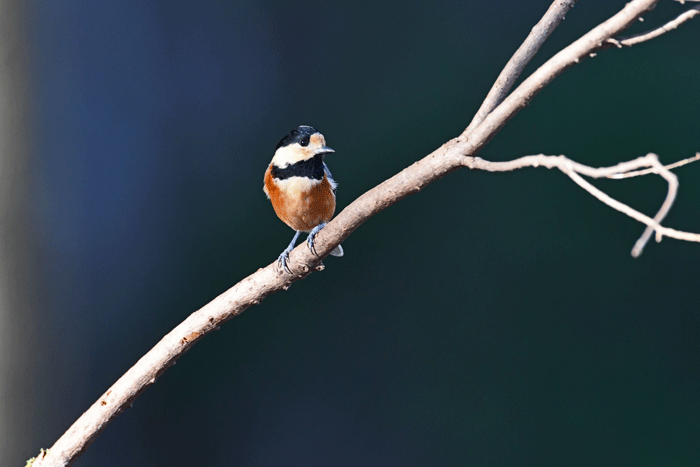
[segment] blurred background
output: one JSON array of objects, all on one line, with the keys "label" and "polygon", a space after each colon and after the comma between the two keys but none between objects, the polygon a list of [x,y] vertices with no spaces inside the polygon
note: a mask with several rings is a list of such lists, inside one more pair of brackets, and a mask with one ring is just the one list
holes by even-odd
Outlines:
[{"label": "blurred background", "polygon": [[[500,70],[550,4],[548,0],[471,2],[197,1],[46,1],[4,1],[1,191],[3,214],[0,326],[0,465],[17,466],[51,444],[115,381],[181,320],[247,275],[275,260],[294,233],[277,218],[262,191],[262,177],[278,140],[300,123],[316,126],[337,152],[326,160],[339,183],[339,209],[465,129]],[[638,260],[629,253],[643,226],[595,200],[558,171],[528,169],[502,175],[459,170],[374,217],[345,241],[345,257],[326,259],[326,269],[263,301],[197,344],[105,430],[74,465],[126,466],[219,465],[263,466],[586,465],[697,465],[700,460],[700,326],[698,277],[699,245],[670,240],[650,244]],[[655,151],[666,164],[699,152],[700,19],[673,32],[630,49],[609,49],[569,70],[540,93],[479,155],[488,160],[506,160],[529,154],[562,154],[591,166],[610,165]],[[524,74],[623,7],[623,1],[579,1]],[[677,169],[681,189],[667,226],[700,232],[700,163]],[[594,184],[634,207],[652,215],[665,197],[666,184],[656,176]],[[664,0],[632,33],[660,25],[689,7]]]}]

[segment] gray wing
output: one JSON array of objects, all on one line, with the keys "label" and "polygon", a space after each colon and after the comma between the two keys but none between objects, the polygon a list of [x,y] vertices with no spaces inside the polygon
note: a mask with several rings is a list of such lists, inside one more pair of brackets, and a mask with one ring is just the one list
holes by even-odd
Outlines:
[{"label": "gray wing", "polygon": [[334,179],[328,167],[324,161],[323,165],[324,171],[327,178],[330,184],[334,194],[336,193],[338,184],[337,183]]}]

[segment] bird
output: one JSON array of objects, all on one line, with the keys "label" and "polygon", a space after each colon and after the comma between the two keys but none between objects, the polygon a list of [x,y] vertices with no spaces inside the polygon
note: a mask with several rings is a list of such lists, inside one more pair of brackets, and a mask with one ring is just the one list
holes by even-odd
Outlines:
[{"label": "bird", "polygon": [[[263,190],[278,217],[296,232],[288,247],[279,256],[277,262],[279,268],[291,274],[289,267],[289,254],[293,249],[301,232],[308,233],[307,242],[309,248],[315,255],[314,240],[317,233],[331,220],[336,208],[336,195],[337,184],[324,161],[324,156],[336,152],[327,146],[324,135],[311,126],[302,125],[295,128],[278,142],[271,162],[265,172]],[[330,254],[334,256],[343,256],[343,249],[339,244]]]}]

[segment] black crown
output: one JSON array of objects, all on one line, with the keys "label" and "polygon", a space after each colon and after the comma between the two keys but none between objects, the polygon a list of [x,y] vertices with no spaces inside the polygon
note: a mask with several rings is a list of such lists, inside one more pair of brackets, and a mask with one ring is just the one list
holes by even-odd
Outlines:
[{"label": "black crown", "polygon": [[279,149],[280,147],[284,147],[296,143],[300,143],[302,139],[307,138],[316,133],[319,133],[319,131],[310,126],[302,125],[294,129],[288,134],[279,141],[275,149]]}]

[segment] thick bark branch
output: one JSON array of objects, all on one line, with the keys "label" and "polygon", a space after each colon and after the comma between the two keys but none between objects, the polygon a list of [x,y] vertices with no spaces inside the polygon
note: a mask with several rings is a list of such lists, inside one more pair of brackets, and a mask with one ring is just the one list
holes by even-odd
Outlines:
[{"label": "thick bark branch", "polygon": [[[290,253],[289,260],[292,275],[279,271],[274,263],[252,274],[194,313],[167,335],[146,354],[70,427],[45,456],[40,456],[34,467],[65,466],[72,462],[112,419],[122,411],[161,374],[198,340],[247,308],[258,303],[270,294],[289,287],[292,283],[305,277],[312,271],[322,268],[321,260],[365,221],[387,207],[451,172],[465,166],[477,169],[486,169],[485,161],[473,157],[498,131],[544,87],[567,68],[578,62],[603,45],[605,41],[624,30],[659,0],[633,0],[614,16],[553,57],[526,79],[514,92],[484,118],[482,122],[361,196],[348,206],[317,235],[316,243],[317,256],[313,255],[304,243]],[[673,236],[673,232],[659,225],[660,219],[651,219],[641,213],[639,219],[662,235]],[[569,169],[568,175],[577,180],[578,173],[590,175],[582,165],[577,170]],[[532,47],[536,49],[547,36],[543,33]],[[664,167],[657,163],[651,166],[661,175]],[[511,76],[506,82],[512,83],[515,79]],[[642,167],[637,165],[625,171]]]}]

